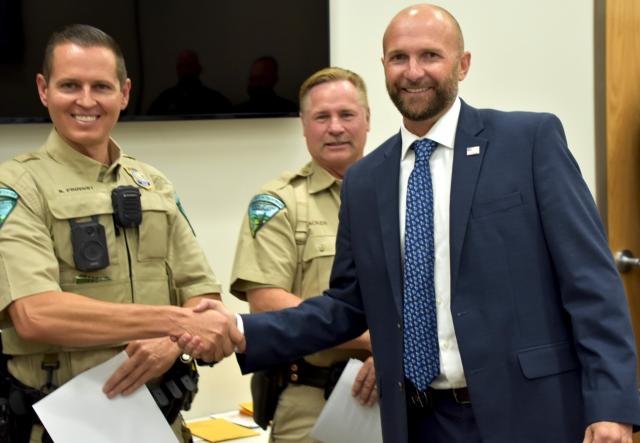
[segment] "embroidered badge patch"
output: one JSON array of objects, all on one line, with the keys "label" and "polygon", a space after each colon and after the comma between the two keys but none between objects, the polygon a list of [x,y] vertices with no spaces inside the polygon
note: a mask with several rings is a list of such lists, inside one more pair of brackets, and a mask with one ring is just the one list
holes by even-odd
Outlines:
[{"label": "embroidered badge patch", "polygon": [[145,189],[151,189],[151,183],[142,172],[135,168],[126,167],[124,168],[127,172],[139,186]]},{"label": "embroidered badge patch", "polygon": [[251,200],[248,211],[249,225],[252,236],[255,237],[258,230],[264,225],[276,214],[286,206],[279,198],[266,194],[258,194]]},{"label": "embroidered badge patch", "polygon": [[17,193],[11,189],[7,188],[0,188],[0,229],[3,224],[16,205],[19,197]]}]

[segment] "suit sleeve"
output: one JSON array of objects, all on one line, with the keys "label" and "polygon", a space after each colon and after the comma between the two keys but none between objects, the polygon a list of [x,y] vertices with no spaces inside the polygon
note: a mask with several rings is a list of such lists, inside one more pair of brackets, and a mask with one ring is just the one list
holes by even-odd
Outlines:
[{"label": "suit sleeve", "polygon": [[638,424],[640,420],[640,407],[636,377],[636,347],[623,286],[612,258],[602,224],[592,197],[568,148],[560,121],[554,116],[545,116],[538,127],[533,153],[534,182],[544,233],[560,286],[563,307],[569,316],[576,348],[581,365],[582,389],[586,424],[601,421],[611,421]]},{"label": "suit sleeve", "polygon": [[[356,265],[351,247],[348,188],[350,180],[346,177],[342,187],[342,201],[335,256],[332,272],[330,288],[320,297],[312,297],[296,307],[273,312],[262,313],[242,316],[247,344],[246,353],[237,357],[244,374],[289,361],[340,344],[361,334],[367,329],[367,325],[357,278]],[[280,345],[287,342],[287,346]]]}]

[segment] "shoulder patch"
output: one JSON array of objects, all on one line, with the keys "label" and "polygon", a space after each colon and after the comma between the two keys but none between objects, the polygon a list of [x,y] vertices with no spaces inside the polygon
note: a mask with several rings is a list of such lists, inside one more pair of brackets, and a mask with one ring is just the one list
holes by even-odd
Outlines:
[{"label": "shoulder patch", "polygon": [[19,197],[17,193],[11,189],[7,188],[0,188],[0,229],[3,224],[16,205]]},{"label": "shoulder patch", "polygon": [[176,206],[178,207],[179,211],[186,221],[190,228],[194,236],[195,236],[195,232],[188,218],[185,210],[178,195],[176,194],[175,198]]},{"label": "shoulder patch", "polygon": [[258,230],[272,218],[276,214],[285,207],[285,204],[278,198],[268,194],[258,194],[251,200],[248,211],[249,226],[252,236],[255,237]]}]

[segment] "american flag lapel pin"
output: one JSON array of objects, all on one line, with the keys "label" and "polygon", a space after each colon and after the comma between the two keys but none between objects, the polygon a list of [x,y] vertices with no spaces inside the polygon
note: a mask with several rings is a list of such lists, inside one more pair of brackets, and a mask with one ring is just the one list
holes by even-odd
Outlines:
[{"label": "american flag lapel pin", "polygon": [[466,156],[472,156],[479,155],[480,153],[480,146],[472,146],[466,148]]}]

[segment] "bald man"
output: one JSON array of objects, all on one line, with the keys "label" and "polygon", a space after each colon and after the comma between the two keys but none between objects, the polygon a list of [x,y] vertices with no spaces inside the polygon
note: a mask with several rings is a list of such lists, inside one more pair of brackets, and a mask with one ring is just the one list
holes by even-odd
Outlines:
[{"label": "bald man", "polygon": [[[560,121],[552,114],[479,110],[468,105],[458,97],[458,83],[467,76],[471,60],[455,17],[442,8],[423,4],[404,9],[393,18],[384,35],[382,60],[388,93],[403,117],[400,131],[347,171],[342,187],[342,204],[330,290],[294,308],[276,313],[242,316],[247,347],[239,359],[245,372],[340,343],[370,329],[377,376],[385,442],[474,443],[631,442],[632,427],[640,424],[640,404],[637,393],[635,344],[625,297],[593,199],[569,150]],[[180,343],[201,353],[207,348],[185,338]]]}]

